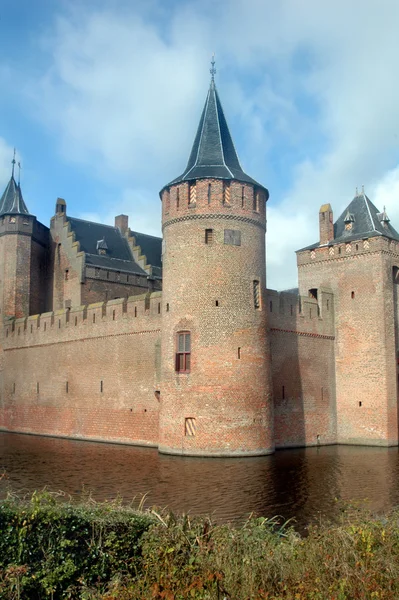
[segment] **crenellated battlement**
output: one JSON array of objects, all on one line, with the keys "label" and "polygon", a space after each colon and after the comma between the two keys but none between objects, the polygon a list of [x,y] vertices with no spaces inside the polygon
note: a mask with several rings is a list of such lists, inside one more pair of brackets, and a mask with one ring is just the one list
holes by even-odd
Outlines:
[{"label": "crenellated battlement", "polygon": [[69,341],[133,333],[143,333],[147,331],[153,331],[160,328],[162,309],[162,292],[155,292],[136,296],[132,296],[127,299],[122,298],[80,306],[69,309],[64,309],[16,319],[9,318],[4,320],[4,333],[3,346],[5,350],[9,349]]},{"label": "crenellated battlement", "polygon": [[269,328],[279,330],[301,334],[327,336],[334,336],[334,298],[332,290],[325,288],[321,288],[317,290],[312,290],[314,295],[302,296],[287,292],[278,292],[274,290],[266,290],[267,305],[269,325]]}]

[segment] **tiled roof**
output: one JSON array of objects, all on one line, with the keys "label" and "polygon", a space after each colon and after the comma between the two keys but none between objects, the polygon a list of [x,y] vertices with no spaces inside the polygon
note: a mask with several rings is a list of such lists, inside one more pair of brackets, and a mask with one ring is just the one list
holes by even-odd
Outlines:
[{"label": "tiled roof", "polygon": [[[70,217],[67,217],[71,229],[75,235],[75,239],[79,242],[81,251],[85,252],[86,256],[86,263],[100,268],[104,268],[138,274],[147,274],[134,260],[128,243],[117,227],[101,224]],[[148,263],[154,266],[154,275],[161,276],[161,240],[162,239],[133,232],[137,242],[142,248],[142,253],[146,255]],[[98,245],[99,241],[104,242],[106,246],[106,255],[102,254],[98,254]],[[156,263],[151,262],[151,260],[156,261]],[[160,252],[157,254],[158,247]],[[105,245],[102,242],[101,247]]]},{"label": "tiled roof", "polygon": [[[399,234],[391,225],[385,211],[381,214],[364,192],[356,195],[337,220],[334,225],[334,239],[329,243],[336,243],[355,240],[360,238],[369,237],[383,236],[399,241]],[[319,247],[320,243],[318,242],[301,250],[310,250]],[[351,226],[350,230],[345,227],[349,222]]]},{"label": "tiled roof", "polygon": [[204,178],[212,178],[229,180],[233,179],[265,188],[250,177],[242,170],[226,120],[216,87],[212,79],[209,90],[187,166],[183,174],[172,181],[167,185],[172,185],[181,182]]},{"label": "tiled roof", "polygon": [[8,184],[0,200],[0,215],[5,214],[29,214],[29,212],[23,198],[20,186],[16,183],[13,175],[12,175]]}]

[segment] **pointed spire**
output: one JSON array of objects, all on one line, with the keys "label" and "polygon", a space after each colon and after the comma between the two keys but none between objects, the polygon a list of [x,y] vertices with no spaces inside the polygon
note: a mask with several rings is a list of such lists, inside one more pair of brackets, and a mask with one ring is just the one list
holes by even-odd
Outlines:
[{"label": "pointed spire", "polygon": [[214,55],[211,62],[211,81],[205,104],[186,168],[182,175],[170,182],[168,186],[185,181],[191,181],[199,179],[212,179],[235,180],[255,185],[264,189],[268,198],[267,190],[244,172],[241,166],[227,123],[214,80],[214,76],[216,72]]},{"label": "pointed spire", "polygon": [[[30,214],[23,199],[20,183],[20,175],[19,178],[18,185],[15,181],[14,176],[16,160],[15,159],[16,151],[14,147],[14,153],[12,163],[12,171],[10,180],[5,189],[0,199],[0,215],[7,214]],[[20,163],[17,164],[20,168]]]}]

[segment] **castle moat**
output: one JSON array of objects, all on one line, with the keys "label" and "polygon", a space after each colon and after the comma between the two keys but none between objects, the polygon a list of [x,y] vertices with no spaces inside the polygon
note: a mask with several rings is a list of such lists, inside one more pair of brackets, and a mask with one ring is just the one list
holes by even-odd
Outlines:
[{"label": "castle moat", "polygon": [[174,511],[195,514],[212,514],[217,521],[241,520],[251,513],[266,516],[281,515],[286,519],[294,517],[299,528],[324,516],[333,517],[339,513],[340,505],[335,499],[351,502],[360,502],[375,511],[383,512],[399,504],[399,448],[335,446],[277,451],[274,455],[252,458],[218,459],[188,458],[158,454],[157,449],[78,441],[17,434],[0,433],[0,470],[6,474],[0,483],[2,497],[9,488],[21,494],[46,487],[52,491],[61,490],[77,499],[89,491],[95,500],[110,500],[120,496],[127,502],[135,498],[137,502],[146,494],[145,506],[167,507]]}]

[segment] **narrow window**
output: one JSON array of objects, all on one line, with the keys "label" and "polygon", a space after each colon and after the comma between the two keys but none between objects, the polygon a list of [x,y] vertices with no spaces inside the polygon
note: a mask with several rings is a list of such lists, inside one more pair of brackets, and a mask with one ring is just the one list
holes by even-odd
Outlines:
[{"label": "narrow window", "polygon": [[341,254],[341,247],[339,247],[338,250],[338,254]]},{"label": "narrow window", "polygon": [[46,321],[44,324],[44,331],[46,331]]},{"label": "narrow window", "polygon": [[65,280],[67,281],[69,278],[69,271],[67,268],[65,271]]},{"label": "narrow window", "polygon": [[206,229],[205,232],[205,244],[211,245],[213,242],[213,229]]},{"label": "narrow window", "polygon": [[215,306],[218,307],[219,307],[219,302],[217,299],[215,302]]},{"label": "narrow window", "polygon": [[353,290],[351,293],[351,298],[354,299],[355,297],[355,293]]},{"label": "narrow window", "polygon": [[[258,280],[254,280],[253,283],[253,296],[254,308],[259,310],[260,306],[260,285]],[[272,306],[272,304],[270,301],[270,306]]]},{"label": "narrow window", "polygon": [[196,422],[195,418],[189,417],[190,418],[185,418],[185,436],[190,437],[195,437],[196,431]]},{"label": "narrow window", "polygon": [[253,201],[253,209],[255,212],[259,212],[259,192],[258,192],[254,190]]},{"label": "narrow window", "polygon": [[241,193],[241,207],[244,208],[245,206],[245,188],[246,187],[242,186]]},{"label": "narrow window", "polygon": [[167,303],[166,306],[166,312],[169,312],[169,303]]},{"label": "narrow window", "polygon": [[326,304],[326,308],[328,312],[329,310],[329,299],[327,299]]},{"label": "narrow window", "polygon": [[360,400],[359,402],[359,407],[363,406],[362,405],[362,403]]},{"label": "narrow window", "polygon": [[269,306],[270,313],[271,312],[273,312],[273,305],[272,301],[270,301]]},{"label": "narrow window", "polygon": [[95,312],[93,315],[93,320],[92,318],[93,322],[94,323],[95,323],[96,317]]},{"label": "narrow window", "polygon": [[323,402],[324,398],[324,389],[325,388],[321,387],[321,399]]},{"label": "narrow window", "polygon": [[311,288],[313,289],[309,289],[309,297],[317,300],[318,298],[318,292],[316,288]]},{"label": "narrow window", "polygon": [[285,399],[285,386],[282,386],[282,399]]},{"label": "narrow window", "polygon": [[179,210],[180,198],[179,192],[179,188],[177,188],[176,191],[176,210]]},{"label": "narrow window", "polygon": [[356,250],[358,250],[358,244],[356,244]]},{"label": "narrow window", "polygon": [[106,274],[106,278],[109,279],[109,271],[107,271]]},{"label": "narrow window", "polygon": [[161,305],[162,304],[158,303],[158,314],[162,313],[161,312]]},{"label": "narrow window", "polygon": [[69,385],[67,380],[65,384],[65,389],[66,393],[69,393]]},{"label": "narrow window", "polygon": [[39,382],[37,382],[37,387],[36,385],[37,389],[37,393],[39,393]]},{"label": "narrow window", "polygon": [[[33,333],[33,324],[31,324],[30,328],[30,332]],[[7,332],[8,334],[8,329]]]},{"label": "narrow window", "polygon": [[113,314],[112,317],[113,315],[113,320],[115,320],[115,310],[113,310]]},{"label": "narrow window", "polygon": [[103,380],[101,380],[100,383],[100,392],[103,393]]},{"label": "narrow window", "polygon": [[237,354],[237,358],[240,359],[241,359],[241,347],[238,347]]},{"label": "narrow window", "polygon": [[208,204],[212,203],[211,202],[211,184],[208,184],[208,197],[207,195],[208,200]]},{"label": "narrow window", "polygon": [[77,326],[78,320],[78,319],[75,315],[75,326]]},{"label": "narrow window", "polygon": [[137,307],[135,306],[134,312],[134,316],[137,317]]},{"label": "narrow window", "polygon": [[190,332],[179,332],[177,335],[177,347],[175,369],[178,372],[190,372],[191,358],[191,336]]}]

